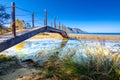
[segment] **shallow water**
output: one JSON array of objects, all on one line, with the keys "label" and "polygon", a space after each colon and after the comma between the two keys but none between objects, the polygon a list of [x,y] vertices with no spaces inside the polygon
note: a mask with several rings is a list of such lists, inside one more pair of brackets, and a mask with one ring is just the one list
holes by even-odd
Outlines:
[{"label": "shallow water", "polygon": [[87,44],[85,45],[91,46],[101,44],[103,47],[108,48],[113,48],[114,45],[118,45],[118,49],[116,48],[118,51],[120,48],[120,41],[104,41],[90,40],[92,41],[88,40],[82,40],[70,39],[66,40],[58,39],[51,38],[48,38],[44,39],[29,39],[22,42],[2,52],[3,53],[5,53],[11,55],[15,55],[19,58],[24,60],[25,59],[33,59],[35,61],[41,61],[45,59],[50,53],[56,52],[56,51],[60,53],[60,55],[70,54],[71,55],[75,53],[76,53],[76,57],[77,55],[77,53],[85,53],[83,49],[82,43],[83,44]]}]

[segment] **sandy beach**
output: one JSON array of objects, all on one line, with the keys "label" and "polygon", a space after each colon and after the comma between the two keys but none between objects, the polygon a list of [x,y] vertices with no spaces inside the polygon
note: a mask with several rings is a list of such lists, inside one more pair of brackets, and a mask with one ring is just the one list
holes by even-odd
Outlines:
[{"label": "sandy beach", "polygon": [[[35,76],[35,75],[27,77],[26,79],[26,77],[24,77],[24,79],[23,78],[23,76],[30,75],[30,74],[34,74],[40,72],[40,68],[38,71],[36,68],[34,68],[32,63],[29,63],[29,64],[25,62],[25,63],[22,62],[14,56],[12,56],[10,60],[6,61],[4,61],[0,59],[0,80],[23,80],[29,80],[27,79],[28,77],[29,79],[34,76]],[[7,57],[9,55],[5,55],[1,54],[0,55],[1,56]],[[20,79],[21,77],[22,79]]]}]

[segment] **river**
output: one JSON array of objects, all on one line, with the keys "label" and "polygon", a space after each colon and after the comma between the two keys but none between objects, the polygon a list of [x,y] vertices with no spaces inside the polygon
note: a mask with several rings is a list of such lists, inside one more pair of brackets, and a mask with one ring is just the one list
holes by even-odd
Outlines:
[{"label": "river", "polygon": [[83,47],[83,45],[91,46],[96,45],[101,45],[105,48],[103,49],[110,49],[108,50],[112,49],[112,51],[120,51],[120,41],[107,41],[103,40],[105,41],[93,40],[87,40],[83,39],[85,40],[68,39],[69,40],[61,39],[49,38],[46,38],[42,39],[29,39],[22,42],[2,52],[3,53],[5,53],[11,55],[16,56],[21,59],[23,60],[28,59],[33,59],[35,61],[41,61],[45,59],[48,55],[55,52],[59,52],[61,54],[59,55],[71,54],[69,55],[76,54],[76,58],[77,57],[77,53],[81,54],[84,53],[85,53]]}]

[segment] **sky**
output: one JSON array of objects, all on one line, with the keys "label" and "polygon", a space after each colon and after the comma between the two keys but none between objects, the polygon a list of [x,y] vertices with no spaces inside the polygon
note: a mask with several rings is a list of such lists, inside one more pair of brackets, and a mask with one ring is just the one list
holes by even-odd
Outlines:
[{"label": "sky", "polygon": [[[5,6],[10,6],[11,2],[15,2],[15,3],[18,8],[22,8],[26,10],[28,10],[32,12],[35,12],[35,21],[36,25],[41,25],[43,24],[44,14],[44,9],[47,9],[48,24],[51,25],[51,22],[53,25],[53,20],[55,16],[58,24],[59,20],[62,26],[62,24],[68,27],[77,28],[79,28],[83,30],[88,32],[109,33],[120,33],[120,0],[0,0],[0,4],[7,5]],[[23,16],[16,16],[16,18],[26,19],[24,20],[30,22],[31,20],[31,13],[22,11],[23,10],[17,9],[16,10],[16,15],[25,15]],[[10,11],[9,9],[8,11]]]}]

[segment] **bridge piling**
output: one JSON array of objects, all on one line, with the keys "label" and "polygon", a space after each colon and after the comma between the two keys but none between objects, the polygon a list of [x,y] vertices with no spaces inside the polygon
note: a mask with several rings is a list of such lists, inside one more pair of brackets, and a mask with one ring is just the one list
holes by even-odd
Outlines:
[{"label": "bridge piling", "polygon": [[44,13],[44,26],[47,26],[47,10],[45,8]]},{"label": "bridge piling", "polygon": [[54,27],[56,30],[56,17],[54,17]]},{"label": "bridge piling", "polygon": [[59,30],[60,28],[60,20],[59,22]]},{"label": "bridge piling", "polygon": [[12,13],[12,34],[15,38],[16,36],[16,30],[15,17],[15,3],[13,1],[11,4],[12,11],[11,15]]},{"label": "bridge piling", "polygon": [[53,27],[52,21],[51,23],[51,27]]},{"label": "bridge piling", "polygon": [[32,12],[32,26],[34,29],[34,12]]}]

